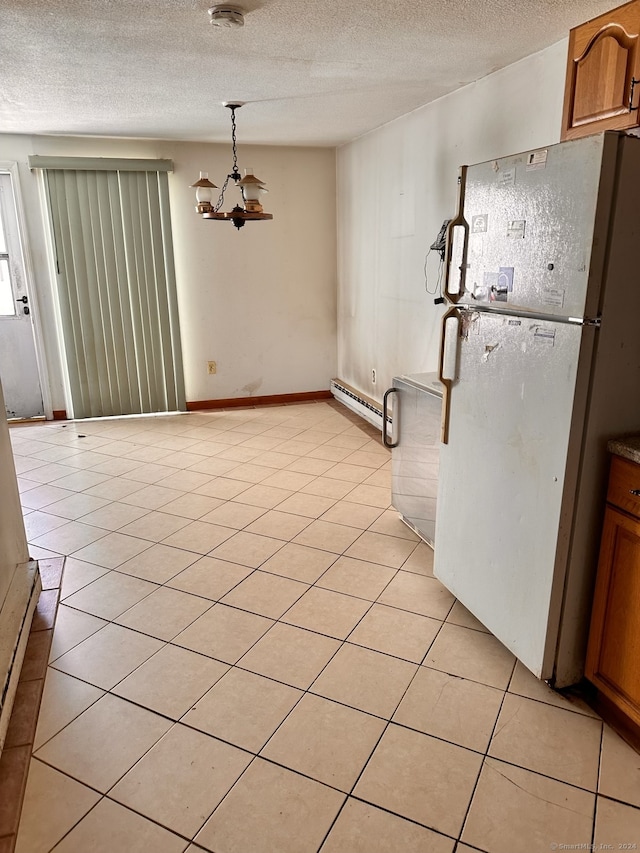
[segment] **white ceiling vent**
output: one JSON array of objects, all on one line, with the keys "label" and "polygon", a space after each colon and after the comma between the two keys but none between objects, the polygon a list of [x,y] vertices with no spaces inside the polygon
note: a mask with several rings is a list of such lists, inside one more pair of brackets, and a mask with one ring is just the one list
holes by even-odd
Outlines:
[{"label": "white ceiling vent", "polygon": [[211,24],[218,27],[237,28],[244,26],[244,12],[238,7],[222,4],[211,7],[208,11],[211,20]]}]

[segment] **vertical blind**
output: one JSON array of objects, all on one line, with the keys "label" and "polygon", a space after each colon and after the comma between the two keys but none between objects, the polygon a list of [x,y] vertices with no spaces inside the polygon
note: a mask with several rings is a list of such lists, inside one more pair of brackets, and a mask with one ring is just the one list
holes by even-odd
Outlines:
[{"label": "vertical blind", "polygon": [[[167,172],[163,170],[128,170],[117,160],[117,168],[108,169],[108,160],[93,168],[44,168],[58,270],[58,294],[73,413],[75,418],[185,410],[185,397],[171,231]],[[29,161],[33,167],[45,165]]]}]

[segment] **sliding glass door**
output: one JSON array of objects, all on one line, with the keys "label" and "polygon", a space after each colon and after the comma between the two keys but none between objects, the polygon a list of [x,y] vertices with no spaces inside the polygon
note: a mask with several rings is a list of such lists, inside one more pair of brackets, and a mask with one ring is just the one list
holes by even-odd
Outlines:
[{"label": "sliding glass door", "polygon": [[135,170],[135,161],[117,161],[118,167],[108,168],[108,159],[101,168],[45,168],[45,177],[53,234],[62,331],[73,414],[76,418],[183,410],[185,398],[170,220],[167,170]]}]

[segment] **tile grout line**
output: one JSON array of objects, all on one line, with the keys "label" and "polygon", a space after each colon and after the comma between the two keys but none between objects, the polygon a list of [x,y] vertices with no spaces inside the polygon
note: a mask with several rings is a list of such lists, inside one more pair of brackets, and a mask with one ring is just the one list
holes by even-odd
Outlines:
[{"label": "tile grout line", "polygon": [[[289,716],[298,705],[302,698],[307,694],[314,696],[320,695],[312,692],[313,683],[319,678],[321,674],[331,662],[341,649],[343,649],[347,643],[362,648],[368,649],[370,647],[364,646],[359,646],[360,645],[349,640],[349,636],[355,631],[358,626],[375,605],[379,604],[379,598],[391,582],[398,574],[399,570],[408,571],[402,569],[402,566],[395,569],[395,574],[389,580],[382,591],[378,595],[377,599],[362,598],[359,596],[348,593],[341,592],[337,590],[328,590],[334,592],[340,595],[345,595],[359,600],[366,601],[370,604],[367,609],[358,620],[352,627],[346,637],[342,638],[338,638],[332,637],[332,639],[339,639],[339,645],[330,659],[326,662],[324,666],[316,676],[307,689],[303,691],[301,695],[296,703],[293,707],[279,724],[276,729],[262,746],[260,750],[261,751],[265,748],[271,739]],[[483,765],[484,767],[485,760],[488,756],[488,752],[490,748],[493,736],[493,732],[483,755],[483,759],[476,779],[474,788],[468,805],[466,814],[463,820],[462,827],[460,831],[460,835],[462,834],[468,815],[470,808],[474,798],[480,775]],[[317,586],[319,582],[322,578],[330,569],[335,563],[339,559],[345,555],[345,551],[352,546],[348,546],[345,550],[340,553],[336,554],[334,559],[332,563],[328,566],[314,582],[307,587],[307,591],[312,588],[315,587],[319,589],[327,589],[324,587]],[[403,699],[409,689],[415,678],[420,671],[420,667],[425,666],[424,661],[428,653],[429,649],[427,649],[420,663],[416,664],[412,661],[409,663],[415,664],[417,668],[414,673],[397,705],[396,706],[396,712],[400,703]],[[230,593],[234,589],[235,589],[245,580],[251,577],[255,576],[256,572],[260,571],[261,572],[263,571],[262,566],[264,565],[264,561],[263,563],[256,567],[244,567],[250,569],[251,569],[250,573],[247,577],[240,581],[228,590],[227,591],[222,598]],[[165,586],[173,579],[171,578],[163,584],[157,584],[156,588],[153,592],[149,593],[137,602],[124,610],[123,613],[125,613],[136,606],[136,604],[140,603],[146,599],[158,589],[162,586],[169,589],[173,588]],[[514,670],[512,670],[508,686],[503,690],[502,702],[501,700],[500,709],[496,718],[496,722],[494,724],[493,731],[495,734],[495,729],[497,725],[497,721],[504,702],[506,696],[509,691],[509,687],[512,680],[513,680]],[[442,620],[438,620],[440,623],[440,625],[437,632],[433,638],[429,647],[430,648],[436,640],[442,630],[443,624],[450,624],[446,621],[451,612],[451,607],[446,617]],[[277,624],[282,624],[286,625],[290,624],[282,621],[282,620],[288,610],[295,606],[295,602],[293,602],[281,616],[273,621],[273,625],[271,627],[275,626]],[[182,718],[176,720],[172,718],[167,717],[166,719],[170,721],[171,725],[170,729],[177,725],[183,725],[186,727],[192,728],[188,723],[182,722]],[[228,672],[235,668],[242,671],[253,672],[250,670],[244,670],[240,664],[241,658],[240,658],[234,664],[230,665],[226,662],[224,666],[229,666]],[[212,599],[201,597],[205,600],[211,603],[210,607],[205,611],[205,613],[209,612],[215,605],[219,603],[221,604],[223,603],[221,599]],[[407,660],[395,655],[391,655],[389,652],[381,651],[374,649],[369,650],[379,654],[383,654],[394,659],[399,660]],[[253,614],[253,611],[234,605],[225,603],[225,606],[244,612],[251,614]],[[352,708],[355,706],[348,705],[347,703],[340,702],[337,700],[326,697],[320,697],[328,701],[341,705],[345,707]],[[318,634],[321,636],[331,636],[327,634],[322,635],[322,632],[316,631],[312,629],[299,626],[293,626],[303,630],[307,631],[313,634]],[[388,729],[392,721],[394,711],[389,719],[383,718],[378,719],[385,719],[386,724],[380,737],[381,738]],[[352,788],[350,793],[347,794],[344,800],[340,810],[338,814],[340,814],[349,797],[353,796],[352,792],[357,784],[357,779]],[[361,538],[363,533],[370,532],[369,529],[375,522],[372,522],[368,527],[363,529],[361,528],[358,536],[352,545],[356,542]],[[274,505],[276,506],[267,508],[261,507],[263,510],[262,514],[260,518],[270,511],[278,511],[278,505]],[[279,766],[286,767],[286,765],[281,765],[269,759],[259,755],[259,753],[254,753],[250,752],[249,754],[253,755],[255,759],[255,757],[262,757],[264,761],[269,761]],[[161,638],[155,638],[159,640],[165,644],[160,648],[165,648],[169,645],[174,645],[173,640],[175,640],[175,636],[173,639],[168,641]],[[546,703],[542,700],[538,699],[534,699],[531,697],[524,696],[523,698],[545,705],[552,706],[552,703]],[[246,650],[243,655],[248,653],[262,638],[268,634],[271,629],[270,627],[261,638],[255,641],[253,645]],[[313,777],[292,769],[293,768],[285,768],[289,771],[305,777],[306,778],[313,779]],[[411,613],[414,611],[406,610],[403,608],[398,608],[393,605],[383,605],[385,606],[401,612],[406,612]],[[328,437],[324,440],[320,446],[323,446],[329,443],[334,436],[335,435],[331,433],[327,433]],[[307,527],[315,521],[324,520],[321,515],[314,518],[309,519],[306,526]],[[202,655],[202,653],[190,649],[189,651],[194,654],[200,655],[210,660],[217,660],[214,658],[210,658],[209,655]],[[344,498],[337,498],[333,500],[330,508],[324,511],[328,512],[331,507],[335,506],[339,502],[344,500]],[[154,636],[145,634],[144,631],[140,631],[134,628],[129,628],[126,626],[120,626],[129,630],[135,631],[145,636]],[[247,433],[248,438],[244,440],[249,441],[262,433]],[[260,673],[260,677],[268,679],[277,683],[285,684],[285,682],[280,682],[276,679],[274,679],[269,676],[261,675]],[[260,482],[257,483],[251,482],[247,484],[245,491],[251,488],[256,485],[260,485]],[[355,489],[364,483],[353,483],[351,490],[346,494],[349,494]],[[601,730],[600,753],[600,763],[602,759],[602,751],[603,745],[602,736],[602,728]],[[369,758],[365,764],[365,768],[368,764],[377,747],[377,744],[370,753]],[[211,551],[207,555],[203,555],[198,553],[194,562],[196,562],[204,556],[211,556]],[[107,624],[111,624],[120,625],[113,620],[119,618],[119,615],[113,618],[115,619],[107,620]],[[208,735],[214,739],[225,743],[231,743],[213,735]],[[323,474],[315,475],[314,479],[310,481],[310,484],[323,477]],[[399,722],[394,725],[402,726],[412,731],[421,731],[413,729],[409,726],[405,726]],[[286,544],[290,544],[292,540],[283,540],[283,544],[279,550],[281,550]],[[150,512],[157,511],[161,512],[162,508],[160,507],[156,510],[150,510],[142,517],[146,517]],[[128,675],[130,675],[142,666],[143,666],[146,661],[140,664]],[[380,513],[378,517],[388,510],[388,506],[387,508],[380,508]],[[324,844],[327,837],[332,827],[330,827],[323,840],[321,846]],[[112,569],[106,569],[106,571],[119,571],[120,565]],[[232,537],[236,532],[241,532],[244,528],[239,528],[241,529],[234,528],[234,533],[232,533]],[[372,473],[368,476],[372,476],[377,471],[379,471],[381,466],[376,469],[372,469]],[[364,711],[359,708],[353,708],[361,713],[365,713],[370,714],[370,712]],[[313,780],[328,787],[332,788],[332,786],[322,782],[318,780]],[[111,689],[113,690],[123,680],[129,676],[125,676]],[[274,468],[274,474],[281,470],[288,470],[286,469],[279,468]],[[94,581],[92,581],[78,589],[83,589],[90,585]],[[240,447],[245,443],[243,442],[237,445],[230,444],[229,447],[239,446]],[[212,482],[217,479],[221,479],[219,477],[213,476],[209,482]],[[441,740],[448,743],[453,743],[452,741],[448,741],[443,738],[435,738]],[[293,491],[293,494],[297,494],[302,493],[300,489]],[[295,600],[298,601],[305,595],[306,591],[299,596],[299,598]],[[150,547],[153,547],[156,543],[151,540],[147,540],[151,543]],[[502,762],[502,759],[494,759],[506,764],[511,764],[511,762]],[[274,445],[273,452],[277,452],[277,447],[280,445]],[[570,710],[575,713],[580,713],[571,708],[565,709],[566,710]],[[241,747],[239,747],[235,744],[231,744],[237,749],[244,749]],[[399,816],[406,820],[413,822],[412,820],[403,816]],[[231,425],[226,428],[228,430],[233,430],[233,425]],[[351,481],[335,480],[338,482],[346,483]],[[185,493],[186,494],[192,494],[196,491],[192,490]],[[420,543],[416,541],[414,549],[415,552],[415,548],[417,548]],[[349,452],[353,453],[357,452],[357,448],[355,448]],[[341,524],[341,522],[326,522],[333,524]],[[226,499],[225,502],[227,503],[235,499]],[[190,625],[200,617],[196,617],[193,621],[188,624]],[[364,767],[360,772],[359,779],[364,771]],[[260,452],[262,453],[267,453],[272,451],[266,450]],[[334,465],[343,464],[340,462],[333,462]],[[131,704],[138,704],[125,699],[123,701],[131,702]],[[298,582],[300,581],[293,577],[291,580]],[[184,590],[185,594],[198,595],[193,593],[188,593]],[[243,775],[242,773],[238,780],[233,784],[235,785]],[[337,814],[335,819],[331,826],[334,824],[337,819],[338,815]],[[112,694],[111,691],[107,691],[108,694],[115,695],[117,696],[117,694]],[[285,443],[291,439],[286,439],[281,443]],[[268,479],[272,475],[267,475],[264,479]],[[554,779],[554,777],[545,776],[545,778]],[[386,810],[384,808],[379,806],[374,806],[377,808],[382,808],[382,810]],[[424,825],[416,822],[415,822],[419,827]],[[176,645],[177,648],[189,648],[187,647],[182,647]],[[459,744],[453,744],[462,748],[466,748],[459,745]],[[184,451],[178,450],[174,452],[180,453]],[[235,469],[231,469],[228,473],[232,473]],[[248,766],[251,766],[253,763],[253,758],[252,760]],[[103,797],[108,798],[108,794],[104,794]],[[235,496],[236,498],[240,497],[242,493]],[[255,614],[253,615],[264,616],[264,614]],[[304,429],[314,429],[310,426]],[[166,479],[174,475],[171,474],[165,478]],[[410,555],[403,561],[405,562],[408,560]],[[36,488],[40,485],[39,483],[33,487]],[[127,574],[124,572],[118,572],[123,575]],[[175,577],[182,572],[178,572],[178,573],[172,577]],[[594,817],[593,826],[595,826],[595,815]],[[306,458],[306,454],[299,458]],[[162,649],[152,655],[150,659]],[[238,467],[245,463],[240,462]],[[144,704],[139,706],[140,707],[145,708]],[[198,728],[193,730],[201,732]],[[117,532],[119,528],[115,531],[107,531],[110,532]],[[186,630],[187,625],[181,630]],[[180,470],[176,465],[176,471]],[[179,516],[183,518],[187,518],[189,517],[183,516]],[[243,564],[239,563],[237,564],[243,567]],[[137,577],[133,575],[129,575],[129,577]],[[279,577],[287,577],[286,575],[282,575]],[[429,737],[437,737],[433,735],[429,735]],[[138,760],[140,760],[145,756],[141,756]],[[387,535],[393,536],[393,534],[382,534]],[[99,453],[99,448],[96,448],[97,452]],[[516,764],[510,766],[521,766]],[[70,677],[78,678],[76,676],[69,676]],[[151,713],[158,713],[156,710]],[[78,448],[78,453],[82,450]],[[188,447],[184,452],[188,452]],[[226,478],[223,474],[221,478]],[[199,701],[201,700],[196,700],[196,705]],[[135,809],[130,809],[130,810],[135,812]],[[211,686],[205,693],[212,688]],[[395,814],[393,811],[388,813]],[[245,525],[245,528],[250,525],[250,522],[249,525]],[[562,784],[571,784],[566,782]],[[151,820],[148,816],[146,819]],[[251,464],[251,460],[249,460],[249,464]],[[192,521],[197,519],[189,519]],[[274,617],[266,617],[271,619]],[[123,699],[123,697],[119,697],[117,698]],[[599,763],[599,771],[601,766]],[[543,776],[545,774],[537,774]],[[596,792],[596,798],[598,795],[596,790]],[[329,553],[336,553],[334,552],[326,552]],[[214,685],[219,682],[214,682]],[[475,682],[478,683],[485,683],[483,682]],[[51,447],[56,446],[52,444]],[[307,452],[314,452],[311,450]],[[344,525],[348,527],[351,525]],[[199,427],[195,426],[194,429]],[[266,431],[271,428],[270,426]],[[224,450],[219,452],[225,452]],[[308,458],[314,458],[313,456]],[[140,464],[146,464],[145,462]],[[263,535],[262,533],[257,535]],[[368,562],[372,562],[369,559]],[[84,612],[83,610],[78,612]],[[470,627],[468,630],[472,630]],[[468,679],[472,681],[474,679]],[[519,695],[518,693],[513,695]],[[145,710],[151,710],[150,708]],[[377,716],[376,714],[371,716]],[[209,734],[205,732],[201,733]],[[477,750],[471,750],[475,752]],[[554,781],[560,781],[559,779]],[[338,788],[333,790],[339,790]],[[358,799],[356,796],[354,799]],[[95,464],[100,464],[99,462]],[[258,462],[254,464],[259,464]],[[293,464],[292,462],[288,464]],[[346,464],[351,464],[350,462]],[[145,487],[147,485],[145,482]],[[128,535],[127,533],[123,535]],[[313,545],[309,547],[314,547]],[[73,605],[68,605],[71,607]],[[438,671],[443,671],[442,669]],[[163,714],[159,716],[164,716]],[[154,748],[152,746],[150,749]],[[577,787],[576,785],[572,787]],[[229,792],[227,792],[226,797]],[[593,793],[592,791],[588,793]],[[161,823],[157,825],[162,825]],[[166,433],[169,435],[169,432]],[[187,570],[185,569],[180,571]],[[189,712],[187,711],[185,714]],[[126,771],[127,773],[130,771]],[[171,830],[172,832],[175,830]],[[143,754],[146,755],[147,753]],[[466,627],[467,626],[461,626]],[[79,642],[85,642],[84,641]],[[593,839],[593,833],[592,836]]]},{"label": "tile grout line", "polygon": [[[257,758],[261,758],[263,760],[276,765],[290,772],[298,773],[300,775],[313,781],[339,791],[341,793],[345,793],[340,789],[334,788],[326,783],[321,781],[300,771],[291,768],[281,764],[273,759],[271,759],[261,754],[266,747],[285,722],[291,715],[301,702],[303,698],[307,695],[317,696],[319,694],[313,694],[310,689],[313,685],[313,684],[320,676],[329,665],[339,652],[344,646],[346,642],[346,638],[342,640],[341,639],[340,644],[333,654],[317,674],[309,686],[301,692],[301,694],[296,702],[285,716],[280,722],[276,728],[262,745],[259,751],[253,754],[253,759],[230,788],[220,802],[216,806],[211,813],[204,822],[200,828],[196,833],[196,835],[200,832],[202,828],[208,821],[222,803],[231,792],[233,789],[239,782]],[[262,638],[268,634],[271,629],[269,629],[266,633],[255,642],[241,657],[236,663],[231,666],[230,671],[236,667],[244,669],[238,665],[242,659],[242,657],[250,651]],[[375,601],[370,602],[370,606],[367,610],[353,627],[352,632],[357,626],[358,623],[364,619],[365,615],[369,612]],[[181,724],[189,727],[190,729],[195,727],[188,725],[190,724],[182,721],[183,717],[190,711],[187,711],[176,723],[176,725]],[[209,735],[212,737],[223,742],[238,748],[236,744],[232,744],[229,742],[221,738],[218,738],[212,735]],[[348,707],[361,713],[368,713],[361,710],[363,709],[354,708],[348,705],[343,706]],[[344,800],[343,807],[345,802],[346,803],[350,795],[347,793]],[[318,697],[331,702],[336,701],[329,699],[326,697]],[[332,567],[330,566],[322,573],[321,577]],[[273,628],[276,624],[280,624],[280,620],[275,620]],[[307,630],[311,633],[319,633],[303,628],[300,630]],[[376,746],[379,741],[379,739],[374,746],[371,755],[375,750]],[[279,682],[275,679],[269,679],[275,681],[276,683],[280,683],[287,684],[284,682]],[[335,561],[330,565],[333,565],[336,561],[341,555],[337,555]],[[262,675],[259,677],[268,678],[270,677]],[[255,675],[251,670],[242,670],[250,672]],[[382,732],[386,731],[386,725]],[[224,675],[218,680],[221,681]],[[338,702],[335,704],[344,704],[339,702]],[[194,729],[197,731],[202,731],[198,729]],[[300,689],[299,687],[294,689]],[[287,623],[281,623],[284,624],[289,624]],[[292,626],[295,627],[300,627],[298,626]],[[285,686],[290,686],[289,684]],[[257,569],[253,571],[257,571]],[[342,810],[342,806],[340,810]],[[337,820],[337,814],[336,817]]]},{"label": "tile grout line", "polygon": [[[176,721],[172,718],[166,718],[169,719],[171,721],[172,725],[172,726],[180,724],[180,721]],[[343,640],[341,645],[337,648],[334,654],[334,656],[335,656],[344,643],[344,640]],[[300,696],[298,701],[294,707],[296,707],[299,701],[300,701],[307,691],[304,691],[301,696]],[[137,762],[135,762],[133,766],[134,766],[147,754],[146,751],[142,757],[141,755]],[[112,694],[111,691],[114,688],[112,688],[106,692],[109,694],[118,696],[116,695],[118,694]],[[164,641],[166,646],[172,644],[171,641]],[[118,683],[121,683],[124,679],[125,678],[129,676],[125,676],[113,687],[116,687]],[[117,623],[116,623],[112,620],[111,620],[107,623],[110,624],[119,624]],[[219,599],[218,601],[214,601],[214,602],[211,607],[215,606],[216,603],[220,603]],[[365,612],[369,612],[369,611],[373,605],[373,601],[372,603],[371,601],[369,609]],[[261,637],[252,645],[255,645],[263,637]],[[156,744],[153,744],[149,749],[147,752],[151,750]],[[150,593],[142,599],[141,600],[141,601],[148,597],[148,595],[150,595],[153,593]],[[129,768],[125,773],[124,775],[129,772],[132,768]],[[336,561],[341,555],[339,554],[337,555],[336,556]],[[251,574],[252,574],[259,569],[254,569],[252,573]],[[329,663],[331,661],[327,661],[327,664],[325,664],[325,668]],[[238,663],[236,661],[236,664],[234,664],[233,663],[232,668]],[[279,620],[276,620],[277,621],[273,623],[276,624],[277,624]],[[265,744],[260,748],[263,749],[266,744]],[[284,720],[283,721],[282,720],[280,724],[281,726],[284,721]],[[364,615],[366,615],[367,614],[363,614],[363,615],[361,618],[364,618]],[[141,666],[145,663],[144,662],[139,665],[140,666]],[[185,725],[187,725],[189,724],[183,723],[181,724]],[[215,739],[219,740],[221,740],[223,739],[217,738]],[[123,699],[123,697],[119,697],[117,698]],[[131,701],[126,699],[123,701]],[[329,566],[325,571],[328,571]],[[249,648],[245,654],[250,650]],[[319,677],[320,672],[318,675],[316,678]],[[330,660],[334,659],[333,658],[333,655],[332,657]],[[286,718],[285,716],[285,720],[288,717],[288,714]],[[136,667],[137,670],[140,667]],[[156,741],[157,744],[160,741]],[[41,744],[42,747],[45,744]],[[255,754],[255,757],[257,757],[257,754]],[[134,629],[128,629],[131,630],[136,630]],[[312,633],[317,633],[315,632],[309,632]],[[106,693],[102,695],[107,695]],[[238,582],[241,583],[242,583],[242,581]],[[136,703],[131,703],[134,704],[138,704]],[[236,586],[238,585],[240,584],[236,584]],[[236,609],[240,609],[242,608],[238,608]],[[133,673],[129,673],[129,675],[131,674]],[[104,688],[100,688],[98,689],[102,689]],[[143,707],[145,706],[141,706],[139,707]],[[196,729],[196,731],[200,731],[198,730]],[[117,784],[117,782],[113,784]],[[286,544],[286,540],[285,543],[283,544]],[[249,576],[250,577],[252,575],[249,575]],[[224,594],[228,594],[228,591],[227,593]],[[126,609],[125,611],[122,612],[126,612]],[[249,647],[252,648],[253,646]],[[208,689],[207,691],[204,692],[208,692]],[[77,716],[76,718],[73,719],[77,719]],[[70,723],[66,724],[69,725]],[[65,727],[62,728],[66,728],[66,725]],[[330,564],[333,565],[333,564],[334,563]],[[268,633],[268,632],[269,631],[265,632]],[[290,709],[293,710],[293,709],[294,708]],[[124,627],[126,626],[121,626]],[[354,628],[356,627],[355,625]],[[307,629],[302,629],[305,630]],[[76,676],[71,676],[74,677]],[[87,682],[90,683],[92,682]],[[150,709],[145,709],[148,710]],[[156,713],[158,712],[153,712]],[[160,715],[163,716],[165,715]],[[161,737],[160,740],[162,739]],[[269,759],[264,759],[267,760]],[[70,777],[73,778],[75,777]],[[308,777],[311,778],[313,777]],[[76,780],[79,781],[81,780]],[[84,784],[86,783],[81,783]],[[304,594],[303,592],[302,594]],[[133,606],[135,606],[134,604]],[[229,606],[228,604],[227,606]],[[128,609],[130,609],[129,607]],[[211,609],[210,607],[209,609]],[[208,612],[207,610],[206,612]],[[198,616],[197,618],[199,618]],[[194,621],[196,621],[195,619]],[[192,624],[191,622],[190,624]],[[101,630],[100,628],[99,630]],[[160,651],[159,649],[158,651]],[[96,701],[98,701],[97,699]],[[331,701],[330,699],[329,701]],[[94,702],[93,704],[95,704]],[[185,713],[187,713],[186,711]],[[290,711],[289,713],[291,713]],[[70,722],[72,722],[71,720]],[[224,740],[223,742],[225,742]],[[40,760],[42,760],[41,758]],[[253,763],[252,761],[251,763]],[[61,772],[60,770],[59,772]],[[304,775],[303,773],[302,775]],[[119,779],[118,781],[120,781]],[[335,560],[334,561],[335,563]],[[324,575],[324,572],[323,573]],[[159,586],[158,587],[159,589]],[[163,647],[164,649],[164,646]],[[157,652],[156,653],[157,655]],[[153,658],[153,655],[152,656]],[[278,727],[279,729],[279,726]],[[270,738],[269,739],[270,741]],[[267,742],[268,744],[268,741]]]},{"label": "tile grout line", "polygon": [[[318,850],[319,853],[326,841],[346,803],[351,798],[357,799],[374,807],[381,807],[376,804],[374,804],[355,796],[354,792],[365,771],[383,738],[390,726],[394,715],[420,670],[421,662],[417,667],[413,675],[402,694],[389,718],[385,720],[385,725],[382,730],[366,761],[357,776],[338,814],[335,818],[328,830]],[[407,819],[419,826],[426,826],[403,815],[398,815],[390,809],[382,807],[384,811],[402,818]],[[423,662],[429,650],[435,641],[444,623],[444,619],[440,627],[423,656]],[[426,827],[437,833],[438,831],[434,827]]]},{"label": "tile grout line", "polygon": [[461,840],[468,820],[472,805],[486,761],[489,756],[489,752],[496,730],[508,690],[514,675],[517,661],[514,659],[510,676],[504,689],[502,697],[496,718],[492,727],[478,772],[459,831],[457,844],[466,843]]},{"label": "tile grout line", "polygon": [[602,773],[602,766],[604,746],[604,724],[601,725],[599,757],[597,777],[596,781],[593,814],[591,840],[591,849],[595,851],[595,841],[596,825],[598,813],[598,808],[601,773]]}]

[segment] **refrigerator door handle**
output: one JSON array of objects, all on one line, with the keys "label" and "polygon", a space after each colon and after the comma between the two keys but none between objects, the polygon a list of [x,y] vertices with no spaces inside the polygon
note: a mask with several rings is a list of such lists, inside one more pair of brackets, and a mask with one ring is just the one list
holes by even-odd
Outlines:
[{"label": "refrigerator door handle", "polygon": [[[399,435],[395,441],[389,441],[387,428],[388,422],[388,399],[391,394],[398,393],[398,389],[391,387],[385,391],[383,398],[382,434],[383,443],[387,448],[392,449],[398,446],[399,442]],[[396,421],[399,428],[399,417],[396,417]],[[400,413],[396,412],[396,416]]]},{"label": "refrigerator door handle", "polygon": [[[446,253],[444,295],[450,303],[456,304],[464,295],[467,266],[468,251],[469,225],[464,217],[464,209],[466,185],[467,166],[461,166],[459,171],[458,184],[458,195],[457,214],[450,222],[447,229],[446,242]],[[453,259],[454,239],[455,229],[463,229],[462,255],[459,267],[460,273],[457,291],[450,291],[451,269]]]},{"label": "refrigerator door handle", "polygon": [[458,308],[452,306],[443,316],[441,322],[440,349],[438,373],[438,377],[443,387],[442,415],[441,426],[441,442],[446,445],[448,442],[450,415],[450,398],[452,385],[454,380],[444,376],[447,321],[452,318],[456,318],[458,334],[462,317]]}]

